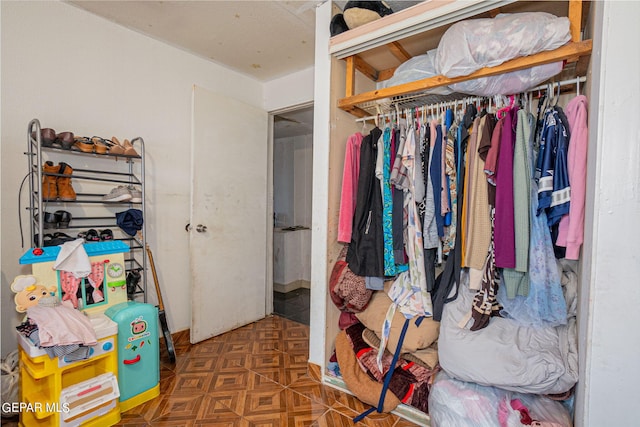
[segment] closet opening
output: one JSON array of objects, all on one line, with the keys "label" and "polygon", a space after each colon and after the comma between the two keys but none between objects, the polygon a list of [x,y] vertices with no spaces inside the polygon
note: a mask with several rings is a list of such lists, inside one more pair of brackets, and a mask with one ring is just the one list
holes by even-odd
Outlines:
[{"label": "closet opening", "polygon": [[273,312],[288,319],[309,325],[310,311],[311,228],[312,173],[313,147],[313,104],[273,114],[273,275]]}]

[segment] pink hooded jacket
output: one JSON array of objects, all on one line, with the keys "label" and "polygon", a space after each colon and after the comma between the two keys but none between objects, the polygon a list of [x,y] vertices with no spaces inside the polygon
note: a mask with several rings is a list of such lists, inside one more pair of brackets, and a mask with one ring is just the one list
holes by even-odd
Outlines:
[{"label": "pink hooded jacket", "polygon": [[569,181],[571,190],[570,212],[561,219],[558,232],[557,245],[566,247],[566,259],[578,260],[580,252],[580,248],[583,242],[584,232],[587,154],[588,150],[588,104],[586,96],[580,95],[569,102],[565,110],[571,134],[568,151],[568,165]]},{"label": "pink hooded jacket", "polygon": [[360,146],[364,136],[358,132],[349,137],[346,144],[345,156],[342,185],[340,209],[339,213],[338,234],[338,242],[350,243],[351,239],[353,219],[357,197],[357,193],[360,165]]}]

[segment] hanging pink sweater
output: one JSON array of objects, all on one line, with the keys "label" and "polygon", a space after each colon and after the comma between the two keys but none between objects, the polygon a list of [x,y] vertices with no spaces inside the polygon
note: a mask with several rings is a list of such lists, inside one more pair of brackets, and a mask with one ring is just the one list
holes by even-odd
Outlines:
[{"label": "hanging pink sweater", "polygon": [[363,137],[359,132],[350,136],[347,141],[346,146],[342,185],[341,199],[339,215],[338,234],[338,242],[350,243],[351,239],[353,217],[355,211],[360,164],[360,148]]},{"label": "hanging pink sweater", "polygon": [[558,232],[557,245],[566,247],[566,259],[578,260],[584,234],[585,199],[586,189],[586,177],[588,142],[588,127],[587,123],[588,111],[588,104],[586,96],[580,95],[569,102],[565,110],[571,134],[568,151],[568,169],[570,188],[570,212],[561,219]]}]

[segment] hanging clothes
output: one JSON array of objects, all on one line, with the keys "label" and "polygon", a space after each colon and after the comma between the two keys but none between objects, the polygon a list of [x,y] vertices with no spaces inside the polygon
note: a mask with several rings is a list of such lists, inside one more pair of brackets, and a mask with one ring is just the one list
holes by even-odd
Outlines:
[{"label": "hanging clothes", "polygon": [[516,263],[514,269],[506,268],[502,272],[503,283],[506,288],[508,296],[512,298],[516,295],[528,295],[529,289],[528,263],[530,238],[530,205],[531,201],[530,190],[531,170],[527,155],[527,147],[532,144],[534,117],[522,108],[518,113],[518,120],[516,130],[516,142],[514,150],[513,172],[514,192],[514,216],[515,250]]},{"label": "hanging clothes", "polygon": [[358,132],[349,137],[346,144],[342,183],[338,230],[338,234],[337,241],[345,243],[349,243],[351,239],[353,220],[357,199],[357,194],[358,180],[360,168],[360,147],[364,136]]},{"label": "hanging clothes", "polygon": [[[393,248],[395,264],[399,266],[406,266],[407,260],[405,251],[404,230],[406,221],[404,217],[403,202],[404,195],[402,191],[392,186],[392,219],[393,241]],[[404,143],[400,136],[400,129],[393,129],[393,148],[392,157],[390,160],[392,173],[395,166],[395,160],[401,148],[399,148],[400,142]],[[404,272],[409,267],[402,267]],[[398,160],[398,168],[400,160]]]},{"label": "hanging clothes", "polygon": [[442,180],[442,165],[443,155],[442,144],[443,138],[441,125],[437,124],[435,127],[435,141],[432,145],[433,149],[430,170],[433,193],[435,213],[435,219],[438,235],[441,239],[444,235],[444,219],[442,215],[442,189],[443,185]]},{"label": "hanging clothes", "polygon": [[484,163],[477,150],[482,143],[481,137],[485,134],[483,130],[486,125],[487,117],[486,115],[481,118],[477,117],[474,121],[473,129],[469,141],[467,168],[468,180],[468,190],[465,195],[465,207],[468,220],[467,224],[465,254],[465,266],[469,266],[470,282],[470,289],[481,289],[483,276],[492,239],[492,231],[488,193],[488,184],[484,172]]},{"label": "hanging clothes", "polygon": [[540,151],[538,155],[537,170],[540,177],[539,182],[538,207],[537,214],[546,211],[548,223],[550,227],[558,223],[563,216],[569,213],[570,195],[570,185],[567,167],[568,147],[570,136],[567,120],[562,120],[564,114],[559,107],[554,106],[546,112],[540,143]]},{"label": "hanging clothes", "polygon": [[538,197],[539,191],[533,164],[533,143],[527,147],[527,162],[534,173],[530,181],[530,217],[531,221],[528,274],[529,278],[529,292],[527,296],[514,295],[509,297],[506,286],[500,286],[498,293],[498,301],[504,306],[502,313],[523,325],[533,327],[557,326],[567,324],[567,311],[558,266],[554,255],[553,246],[544,210],[538,216]]},{"label": "hanging clothes", "polygon": [[564,216],[560,221],[557,244],[566,248],[566,258],[572,260],[579,259],[580,248],[583,242],[584,230],[587,158],[588,144],[588,127],[587,123],[588,113],[588,105],[586,96],[579,95],[567,104],[566,111],[571,136],[568,151],[568,168],[571,196],[571,201],[568,215]]},{"label": "hanging clothes", "polygon": [[383,132],[382,141],[382,147],[383,155],[381,164],[382,170],[382,188],[383,210],[382,214],[383,222],[384,261],[384,275],[390,277],[396,276],[399,272],[408,270],[408,266],[404,265],[397,266],[395,257],[394,248],[393,223],[393,204],[392,185],[390,180],[391,170],[391,143],[393,130],[387,126]]},{"label": "hanging clothes", "polygon": [[457,143],[456,138],[458,131],[458,124],[452,123],[447,133],[447,142],[445,150],[445,168],[449,202],[449,212],[445,217],[445,235],[443,239],[443,254],[448,255],[449,251],[454,247],[455,243],[457,220],[457,175],[455,149]]},{"label": "hanging clothes", "polygon": [[498,159],[496,182],[495,230],[495,261],[497,267],[506,268],[515,268],[515,243],[514,220],[513,177],[513,154],[515,138],[515,132],[516,108],[511,108],[506,113],[501,131],[500,151]]},{"label": "hanging clothes", "polygon": [[407,253],[409,260],[409,270],[400,274],[389,289],[389,296],[393,302],[390,306],[382,326],[382,334],[380,346],[380,352],[377,362],[380,367],[383,350],[386,348],[392,319],[397,308],[408,319],[418,316],[432,316],[431,296],[427,290],[424,259],[422,235],[418,214],[415,202],[415,173],[416,161],[415,157],[416,149],[415,133],[412,126],[408,128],[402,159],[403,165],[406,170],[406,183],[404,204],[408,220],[406,246]]},{"label": "hanging clothes", "polygon": [[362,141],[360,155],[360,170],[358,182],[357,199],[354,217],[351,241],[347,253],[346,260],[351,270],[357,275],[361,276],[384,277],[384,272],[382,213],[382,199],[380,182],[375,175],[375,169],[377,154],[377,144],[382,132],[377,126]]}]

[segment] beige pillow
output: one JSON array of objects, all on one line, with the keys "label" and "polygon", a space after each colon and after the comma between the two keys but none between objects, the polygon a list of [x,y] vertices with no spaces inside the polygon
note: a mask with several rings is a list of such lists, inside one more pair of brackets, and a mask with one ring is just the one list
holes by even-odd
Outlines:
[{"label": "beige pillow", "polygon": [[[415,319],[411,319],[406,333],[401,352],[404,353],[412,353],[420,349],[424,349],[429,347],[438,339],[440,323],[435,321],[430,317],[423,319],[419,327],[415,325]],[[389,307],[392,302],[385,291],[375,291],[372,296],[366,309],[360,313],[356,313],[356,317],[369,329],[373,330],[379,338],[381,335],[382,326]],[[391,353],[394,353],[406,318],[397,310],[392,321],[387,348]]]},{"label": "beige pillow", "polygon": [[[418,350],[412,353],[401,353],[400,357],[409,362],[413,362],[429,369],[434,369],[438,363],[438,359],[437,342],[434,342],[430,347]],[[374,332],[369,329],[364,329],[362,336],[364,341],[372,347],[377,349],[380,344],[380,339]]]}]

